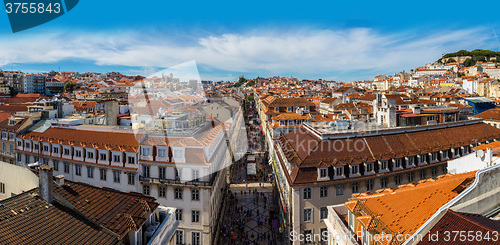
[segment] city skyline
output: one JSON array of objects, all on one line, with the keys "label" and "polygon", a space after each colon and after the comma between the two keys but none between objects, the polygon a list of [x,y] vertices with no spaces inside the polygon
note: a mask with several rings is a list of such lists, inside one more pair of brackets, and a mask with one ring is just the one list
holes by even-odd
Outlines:
[{"label": "city skyline", "polygon": [[[428,4],[381,6],[371,3],[359,3],[371,8],[360,9],[345,3],[336,5],[323,3],[324,8],[306,5],[299,8],[295,4],[266,3],[266,11],[260,10],[258,2],[251,6],[227,5],[223,7],[202,3],[198,9],[183,3],[155,3],[154,8],[150,6],[138,6],[131,8],[131,2],[124,2],[120,5],[100,2],[96,10],[96,2],[87,1],[62,17],[43,25],[20,33],[12,34],[8,22],[0,23],[0,43],[4,48],[0,54],[0,69],[33,72],[56,70],[71,71],[119,72],[129,75],[148,74],[192,60],[197,62],[202,80],[235,80],[241,75],[248,77],[292,76],[300,78],[334,80],[346,82],[365,80],[382,73],[389,74],[411,69],[437,59],[444,53],[453,52],[463,49],[490,49],[498,51],[500,47],[497,35],[499,21],[487,15],[481,18],[480,22],[471,21],[466,15],[453,17],[442,15],[438,11],[455,12],[462,10],[461,4],[433,3],[432,8],[428,8]],[[92,12],[92,18],[82,18],[85,14]],[[344,10],[331,12],[332,8]]]}]

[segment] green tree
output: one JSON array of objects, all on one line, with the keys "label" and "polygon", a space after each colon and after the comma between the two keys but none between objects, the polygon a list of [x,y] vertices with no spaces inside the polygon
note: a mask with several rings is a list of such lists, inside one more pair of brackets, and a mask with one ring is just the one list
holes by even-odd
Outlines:
[{"label": "green tree", "polygon": [[251,81],[246,83],[245,87],[246,85],[246,87],[253,86],[256,84],[254,80]]},{"label": "green tree", "polygon": [[457,61],[453,58],[449,58],[447,61],[447,63],[452,63]]},{"label": "green tree", "polygon": [[477,62],[478,61],[484,61],[482,62],[486,61],[486,60],[485,56],[481,55],[476,55],[478,56],[474,56],[474,60]]},{"label": "green tree", "polygon": [[19,90],[17,88],[10,86],[9,87],[10,96],[14,96],[18,94],[19,92]]},{"label": "green tree", "polygon": [[69,83],[65,83],[63,90],[65,92],[70,92],[74,90],[77,84],[75,83],[67,82]]},{"label": "green tree", "polygon": [[463,63],[464,66],[467,67],[474,66],[476,63],[477,62],[469,58],[467,58]]}]

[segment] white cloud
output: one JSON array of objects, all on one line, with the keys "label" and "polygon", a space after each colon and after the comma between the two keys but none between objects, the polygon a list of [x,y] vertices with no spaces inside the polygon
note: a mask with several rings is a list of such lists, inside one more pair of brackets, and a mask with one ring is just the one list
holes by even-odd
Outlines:
[{"label": "white cloud", "polygon": [[366,28],[351,28],[353,29],[335,30],[303,29],[296,31],[255,30],[248,33],[231,33],[198,37],[198,43],[184,44],[169,38],[168,35],[148,34],[132,31],[116,33],[84,33],[78,32],[40,33],[32,35],[20,35],[15,38],[0,39],[0,66],[15,63],[52,63],[72,59],[88,60],[98,65],[116,65],[146,67],[168,67],[194,59],[199,65],[226,73],[241,73],[300,74],[325,74],[332,77],[335,73],[355,73],[362,70],[384,71],[388,72],[412,68],[436,60],[442,53],[456,51],[463,49],[488,48],[495,47],[495,41],[490,30],[481,28],[449,31],[432,31],[422,34],[403,33],[385,34]]}]

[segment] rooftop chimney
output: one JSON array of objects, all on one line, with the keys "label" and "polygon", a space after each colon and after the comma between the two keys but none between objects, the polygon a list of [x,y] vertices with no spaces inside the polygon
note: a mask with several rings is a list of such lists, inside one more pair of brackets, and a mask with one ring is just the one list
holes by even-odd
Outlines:
[{"label": "rooftop chimney", "polygon": [[60,186],[64,186],[65,184],[65,176],[63,175],[59,175],[55,177],[56,181],[56,183]]},{"label": "rooftop chimney", "polygon": [[53,203],[53,167],[48,165],[41,165],[39,168],[39,193],[41,198],[49,203]]}]

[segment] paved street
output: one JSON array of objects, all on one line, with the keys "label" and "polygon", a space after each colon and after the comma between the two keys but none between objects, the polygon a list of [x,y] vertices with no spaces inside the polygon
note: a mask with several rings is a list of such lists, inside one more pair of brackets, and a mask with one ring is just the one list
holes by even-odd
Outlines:
[{"label": "paved street", "polygon": [[[276,207],[276,201],[273,189],[271,171],[270,167],[267,163],[267,155],[265,152],[265,140],[260,127],[260,120],[254,106],[254,101],[247,103],[245,118],[249,148],[247,155],[238,161],[231,168],[230,185],[227,196],[220,229],[219,244],[282,244],[282,236],[276,227],[277,222],[275,213]],[[255,173],[252,172],[250,165],[255,164]],[[272,228],[273,220],[275,224],[275,229]]]}]

